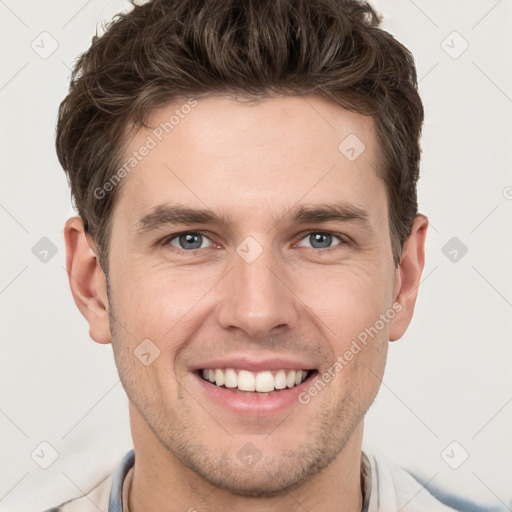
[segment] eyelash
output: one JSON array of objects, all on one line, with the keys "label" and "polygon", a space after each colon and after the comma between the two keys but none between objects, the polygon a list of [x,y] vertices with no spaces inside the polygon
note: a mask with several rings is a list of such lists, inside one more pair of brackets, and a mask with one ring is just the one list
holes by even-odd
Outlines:
[{"label": "eyelash", "polygon": [[[306,248],[316,252],[317,253],[329,253],[343,246],[350,245],[350,242],[347,236],[341,233],[325,230],[327,231],[315,230],[309,230],[298,234],[298,240],[299,242],[311,234],[321,234],[335,236],[340,240],[340,244],[324,249]],[[170,242],[185,234],[200,235],[207,238],[212,241],[206,233],[201,231],[182,231],[184,232],[175,233],[162,240],[162,245],[166,246],[170,245]],[[184,250],[173,246],[173,249],[180,254],[197,254],[202,249]]]}]

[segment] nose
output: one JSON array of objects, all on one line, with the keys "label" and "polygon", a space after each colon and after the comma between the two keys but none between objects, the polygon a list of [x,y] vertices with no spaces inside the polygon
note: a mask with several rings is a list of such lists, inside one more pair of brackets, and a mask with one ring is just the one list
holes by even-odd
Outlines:
[{"label": "nose", "polygon": [[296,300],[286,276],[287,272],[283,265],[277,263],[270,249],[265,249],[255,261],[249,262],[235,253],[234,266],[222,282],[223,287],[217,317],[220,326],[228,330],[239,329],[244,331],[249,338],[262,338],[276,333],[278,329],[291,328],[296,323],[298,315],[296,305]]}]

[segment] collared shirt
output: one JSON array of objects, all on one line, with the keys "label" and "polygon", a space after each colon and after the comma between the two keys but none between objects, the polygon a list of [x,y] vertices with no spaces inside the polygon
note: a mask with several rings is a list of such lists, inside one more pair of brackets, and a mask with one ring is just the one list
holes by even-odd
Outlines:
[{"label": "collared shirt", "polygon": [[[362,480],[365,499],[364,500],[362,512],[452,512],[456,510],[445,505],[435,497],[410,474],[404,469],[389,462],[380,455],[362,453]],[[127,498],[132,476],[135,459],[135,454],[133,448],[125,455],[116,471],[106,477],[85,495],[66,502],[55,508],[50,509],[45,512],[113,512],[129,512]]]}]

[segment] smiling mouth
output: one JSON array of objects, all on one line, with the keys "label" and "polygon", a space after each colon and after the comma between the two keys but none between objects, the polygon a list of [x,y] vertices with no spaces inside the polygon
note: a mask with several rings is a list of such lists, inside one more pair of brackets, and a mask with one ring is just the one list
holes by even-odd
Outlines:
[{"label": "smiling mouth", "polygon": [[316,370],[296,369],[269,370],[258,372],[254,372],[232,368],[216,368],[214,369],[201,369],[197,371],[199,377],[215,386],[229,389],[235,392],[240,392],[250,394],[267,394],[275,392],[282,391],[296,387],[312,377],[317,372]]}]

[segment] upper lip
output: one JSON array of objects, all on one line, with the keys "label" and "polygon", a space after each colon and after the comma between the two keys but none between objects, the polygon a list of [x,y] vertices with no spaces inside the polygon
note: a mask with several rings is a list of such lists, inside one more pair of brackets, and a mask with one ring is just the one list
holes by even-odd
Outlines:
[{"label": "upper lip", "polygon": [[192,370],[195,371],[203,369],[232,368],[241,369],[254,372],[258,372],[268,370],[293,369],[312,370],[316,367],[306,362],[295,359],[280,357],[275,357],[263,359],[245,356],[236,356],[238,357],[221,358],[210,360],[206,362],[195,365]]}]

